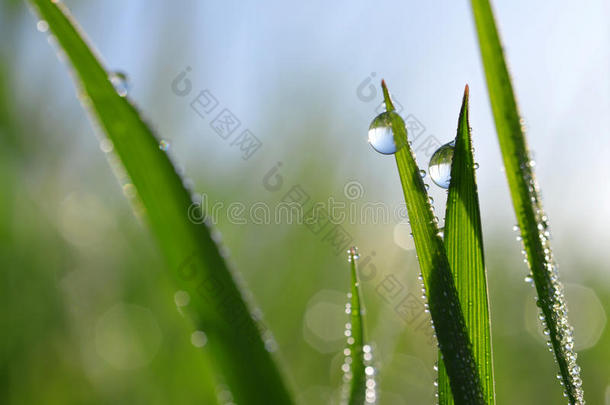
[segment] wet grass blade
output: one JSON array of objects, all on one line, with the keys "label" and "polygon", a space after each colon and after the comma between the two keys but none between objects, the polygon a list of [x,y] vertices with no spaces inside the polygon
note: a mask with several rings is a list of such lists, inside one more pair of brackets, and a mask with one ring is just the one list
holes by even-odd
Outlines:
[{"label": "wet grass blade", "polygon": [[45,0],[31,0],[32,4],[57,40],[71,64],[81,92],[80,98],[112,142],[115,150],[136,189],[149,223],[172,269],[178,288],[188,291],[191,303],[184,309],[192,316],[197,328],[207,333],[208,343],[202,350],[206,359],[211,358],[216,371],[229,386],[236,402],[246,404],[293,403],[270,354],[266,349],[257,324],[252,318],[240,290],[207,227],[190,222],[187,213],[192,204],[190,195],[166,154],[159,147],[159,142],[134,107],[127,99],[119,95],[109,80],[108,75],[79,33],[63,4]]},{"label": "wet grass blade", "polygon": [[348,258],[350,265],[350,282],[351,288],[349,296],[349,303],[347,309],[350,315],[350,321],[346,329],[346,333],[348,342],[345,360],[343,368],[346,383],[347,405],[361,405],[365,403],[366,397],[366,381],[364,353],[364,327],[363,322],[360,289],[357,272],[357,264],[358,254],[356,248],[351,248],[348,252]]},{"label": "wet grass blade", "polygon": [[[485,404],[483,393],[456,288],[451,272],[444,245],[424,184],[407,139],[407,134],[404,122],[398,114],[394,113],[391,117],[391,124],[396,144],[402,146],[395,154],[396,161],[402,185],[410,223],[426,292],[430,311],[439,345],[450,380],[450,384],[454,399],[457,404]],[[386,84],[382,84],[387,112],[395,112]]]},{"label": "wet grass blade", "polygon": [[554,354],[559,367],[561,379],[570,404],[584,403],[580,369],[576,362],[572,329],[567,318],[567,307],[549,241],[548,219],[544,213],[534,172],[534,163],[530,157],[508,70],[504,57],[492,10],[488,0],[472,0],[472,6],[493,114],[511,195],[525,251],[538,297],[538,305],[541,309]]},{"label": "wet grass blade", "polygon": [[[464,313],[466,325],[473,347],[473,352],[479,374],[486,403],[490,405],[495,403],[490,324],[486,274],[484,260],[482,232],[474,163],[472,140],[469,125],[468,86],[466,86],[459,118],[451,169],[451,175],[445,219],[444,240],[447,255]],[[448,378],[443,362],[439,355],[438,388],[440,405],[453,404]]]}]

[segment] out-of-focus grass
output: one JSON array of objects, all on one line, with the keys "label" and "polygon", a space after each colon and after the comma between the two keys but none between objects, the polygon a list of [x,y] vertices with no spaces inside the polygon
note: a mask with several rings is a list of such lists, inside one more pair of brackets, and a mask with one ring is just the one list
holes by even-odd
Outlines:
[{"label": "out-of-focus grass", "polygon": [[[127,80],[124,74],[120,76],[108,72],[85,39],[65,5],[44,0],[31,0],[30,4],[41,19],[37,24],[38,29],[49,34],[73,69],[75,81],[80,90],[79,98],[103,133],[103,140],[113,146],[117,164],[126,173],[117,177],[128,177],[123,186],[126,195],[154,234],[178,289],[176,303],[187,314],[197,330],[193,332],[193,345],[203,347],[204,363],[217,376],[216,383],[227,383],[231,398],[219,395],[220,402],[232,401],[262,404],[269,402],[288,404],[292,403],[292,397],[270,353],[275,350],[269,347],[274,341],[254,317],[245,297],[247,290],[236,283],[237,274],[230,269],[218,243],[212,237],[212,230],[208,224],[196,224],[190,216],[193,201],[189,191],[166,153],[167,142],[157,138],[131,102],[126,97],[127,89],[114,82]],[[116,335],[128,333],[133,329],[139,334],[156,336],[156,325],[149,325],[151,332],[140,326],[138,320],[126,319],[120,320],[103,318],[102,328],[110,322],[118,323],[113,330],[101,332],[101,339],[111,340],[102,345],[116,351]],[[196,215],[208,217],[214,214],[207,209],[197,205]],[[125,317],[125,308],[119,308],[119,312],[111,312],[112,317]],[[148,324],[155,322],[137,310]]]}]

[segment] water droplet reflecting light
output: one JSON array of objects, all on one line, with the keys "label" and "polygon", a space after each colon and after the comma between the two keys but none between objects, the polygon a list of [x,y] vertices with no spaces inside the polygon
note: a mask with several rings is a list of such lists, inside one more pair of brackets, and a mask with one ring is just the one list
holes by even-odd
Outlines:
[{"label": "water droplet reflecting light", "polygon": [[433,154],[429,163],[429,173],[431,178],[438,186],[446,189],[449,187],[451,174],[451,166],[454,150],[455,142],[453,141],[438,148]]},{"label": "water droplet reflecting light", "polygon": [[405,146],[402,140],[397,144],[392,127],[392,120],[400,121],[403,126],[404,122],[400,116],[395,111],[390,111],[381,113],[374,119],[370,125],[368,133],[368,141],[377,152],[388,155],[396,153],[400,149]]}]

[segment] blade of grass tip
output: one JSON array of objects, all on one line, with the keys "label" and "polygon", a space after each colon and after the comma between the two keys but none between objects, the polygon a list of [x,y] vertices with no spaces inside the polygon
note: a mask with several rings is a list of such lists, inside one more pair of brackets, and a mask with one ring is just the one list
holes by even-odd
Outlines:
[{"label": "blade of grass tip", "polygon": [[184,187],[167,154],[159,148],[159,142],[131,103],[117,92],[109,80],[109,76],[79,33],[65,6],[55,1],[43,0],[31,0],[40,17],[50,29],[72,66],[80,89],[81,100],[113,143],[115,150],[132,182],[143,205],[146,216],[172,269],[176,284],[190,295],[189,305],[181,308],[192,317],[198,329],[202,329],[207,336],[207,343],[202,351],[204,357],[211,360],[222,381],[227,383],[237,403],[267,404],[271,403],[288,404],[292,401],[279,372],[261,336],[258,325],[251,316],[240,289],[207,226],[190,221],[187,214],[192,204],[189,192]]},{"label": "blade of grass tip", "polygon": [[[469,92],[466,86],[459,118],[451,166],[451,174],[446,211],[444,233],[444,241],[447,255],[464,313],[466,325],[473,347],[473,352],[481,381],[484,396],[487,404],[491,405],[495,403],[490,321],[486,274],[484,262],[483,245],[480,213],[475,174],[475,167],[469,121]],[[443,362],[439,355],[438,377],[439,405],[453,404],[448,378]]]},{"label": "blade of grass tip", "polygon": [[440,350],[447,370],[454,399],[457,404],[485,404],[482,389],[457,292],[437,222],[418,167],[408,142],[405,124],[402,118],[396,113],[385,82],[381,81],[387,112],[391,113],[391,125],[396,145],[401,145],[395,154],[397,165],[423,280],[427,295],[429,308]]},{"label": "blade of grass tip", "polygon": [[350,283],[351,289],[348,295],[349,302],[346,306],[346,311],[350,316],[350,321],[346,325],[347,347],[345,351],[345,361],[342,367],[345,383],[342,403],[349,405],[375,404],[376,398],[376,392],[374,386],[374,368],[370,366],[372,358],[372,351],[371,346],[365,344],[363,316],[364,311],[361,301],[360,287],[356,263],[359,257],[356,246],[348,249],[348,260],[350,264],[350,271],[351,279]]},{"label": "blade of grass tip", "polygon": [[530,156],[510,77],[504,56],[492,9],[488,0],[472,0],[472,6],[491,105],[509,187],[525,252],[538,297],[537,304],[541,309],[545,325],[556,360],[558,364],[565,394],[571,404],[584,404],[584,395],[579,367],[576,362],[577,355],[574,349],[573,330],[567,318],[567,307],[556,264],[553,257],[549,240],[549,229],[547,216],[544,212],[539,194],[539,189],[534,172],[534,162]]}]

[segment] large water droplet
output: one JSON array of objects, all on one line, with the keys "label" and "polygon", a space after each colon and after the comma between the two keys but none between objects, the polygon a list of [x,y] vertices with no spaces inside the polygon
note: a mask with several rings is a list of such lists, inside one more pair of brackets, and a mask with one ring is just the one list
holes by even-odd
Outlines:
[{"label": "large water droplet", "polygon": [[394,111],[380,113],[372,122],[369,128],[368,135],[368,141],[377,152],[388,155],[393,154],[403,147],[406,140],[400,140],[398,145],[397,144],[392,127],[392,120],[398,118],[402,125],[404,125],[402,118]]},{"label": "large water droplet", "polygon": [[128,86],[127,75],[122,72],[118,71],[110,74],[109,79],[113,85],[119,96],[124,97],[127,95],[128,90]]},{"label": "large water droplet", "polygon": [[429,163],[429,169],[428,171],[432,180],[440,187],[447,189],[449,187],[451,174],[451,167],[454,150],[455,142],[453,141],[438,148],[433,154]]}]

